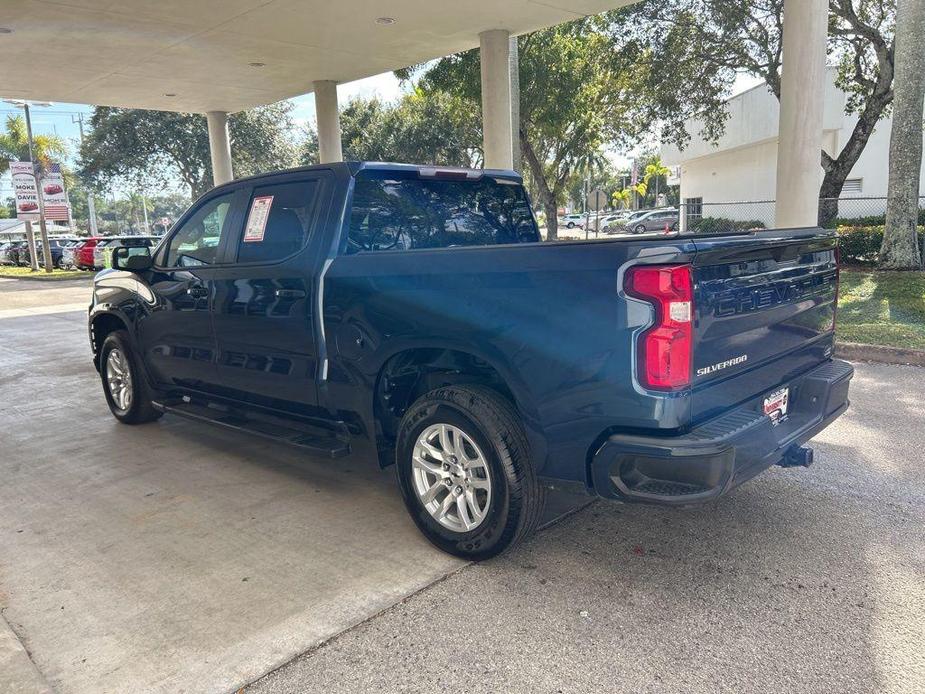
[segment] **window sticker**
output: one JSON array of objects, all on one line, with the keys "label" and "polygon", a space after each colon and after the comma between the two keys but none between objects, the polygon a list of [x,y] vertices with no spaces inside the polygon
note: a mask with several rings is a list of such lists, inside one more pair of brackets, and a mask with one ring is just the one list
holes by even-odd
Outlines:
[{"label": "window sticker", "polygon": [[260,196],[253,199],[246,226],[243,241],[246,242],[261,242],[264,238],[265,229],[274,196],[271,195],[267,196]]}]

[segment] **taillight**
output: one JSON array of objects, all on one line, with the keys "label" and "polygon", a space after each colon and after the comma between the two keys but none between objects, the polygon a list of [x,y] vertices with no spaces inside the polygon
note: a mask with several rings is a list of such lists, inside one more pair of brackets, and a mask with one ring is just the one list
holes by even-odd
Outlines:
[{"label": "taillight", "polygon": [[693,296],[691,265],[671,265],[667,266],[634,266],[627,273],[625,283],[626,292],[631,296],[644,300],[653,306],[655,313],[655,323],[640,334],[637,344],[637,364],[639,380],[644,387],[659,390],[678,390],[691,384]]}]

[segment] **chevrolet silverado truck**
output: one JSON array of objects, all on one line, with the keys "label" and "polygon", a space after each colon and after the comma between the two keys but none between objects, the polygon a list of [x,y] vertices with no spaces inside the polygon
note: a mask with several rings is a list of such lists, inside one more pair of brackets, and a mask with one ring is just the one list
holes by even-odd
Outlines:
[{"label": "chevrolet silverado truck", "polygon": [[106,400],[115,418],[127,424],[150,422],[168,413],[280,441],[334,461],[354,455],[395,466],[399,488],[412,520],[437,548],[472,560],[494,556],[527,536],[538,525],[548,488],[559,488],[627,502],[686,505],[716,499],[771,466],[807,466],[813,459],[805,443],[847,409],[852,366],[833,357],[838,275],[835,237],[818,228],[722,233],[702,237],[662,232],[591,241],[543,242],[521,178],[512,171],[452,169],[381,163],[336,163],[241,179],[216,187],[193,204],[156,248],[119,248],[95,279],[88,332]]}]

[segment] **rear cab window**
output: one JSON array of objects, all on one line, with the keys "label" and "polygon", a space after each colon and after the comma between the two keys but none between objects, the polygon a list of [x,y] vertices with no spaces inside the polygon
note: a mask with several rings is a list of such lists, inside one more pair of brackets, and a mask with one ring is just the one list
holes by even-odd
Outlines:
[{"label": "rear cab window", "polygon": [[370,171],[359,174],[355,181],[346,250],[347,254],[382,251],[430,249],[539,242],[539,231],[523,186],[517,181],[487,176],[472,179],[459,177],[441,178],[420,175],[416,172]]}]

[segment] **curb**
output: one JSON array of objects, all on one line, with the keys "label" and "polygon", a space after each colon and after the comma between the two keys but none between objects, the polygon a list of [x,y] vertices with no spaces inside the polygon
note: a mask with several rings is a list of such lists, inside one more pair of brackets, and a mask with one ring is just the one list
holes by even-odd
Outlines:
[{"label": "curb", "polygon": [[91,280],[94,274],[90,273],[85,277],[79,276],[63,278],[54,276],[49,277],[42,273],[34,275],[6,275],[0,272],[0,279],[7,280],[21,280],[33,282],[65,282]]},{"label": "curb", "polygon": [[835,353],[838,357],[854,361],[864,361],[898,365],[906,365],[925,366],[925,351],[847,342],[836,342]]},{"label": "curb", "polygon": [[4,617],[0,614],[0,692],[22,694],[52,694],[53,690],[40,673],[19,639]]}]

